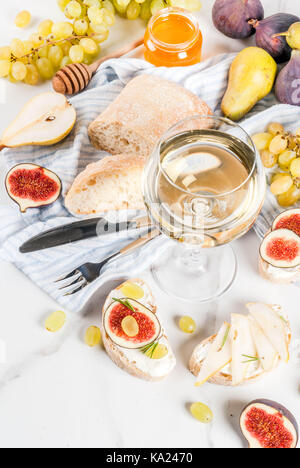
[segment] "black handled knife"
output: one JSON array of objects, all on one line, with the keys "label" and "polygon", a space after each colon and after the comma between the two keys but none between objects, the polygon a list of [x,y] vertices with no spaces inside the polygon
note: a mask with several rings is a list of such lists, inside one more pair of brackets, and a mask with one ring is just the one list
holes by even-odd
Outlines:
[{"label": "black handled knife", "polygon": [[104,218],[93,218],[71,223],[51,229],[36,236],[25,242],[18,250],[22,253],[28,253],[46,249],[94,237],[132,229],[137,229],[149,226],[151,226],[151,222],[147,216],[130,221],[121,222],[116,224],[110,223]]}]

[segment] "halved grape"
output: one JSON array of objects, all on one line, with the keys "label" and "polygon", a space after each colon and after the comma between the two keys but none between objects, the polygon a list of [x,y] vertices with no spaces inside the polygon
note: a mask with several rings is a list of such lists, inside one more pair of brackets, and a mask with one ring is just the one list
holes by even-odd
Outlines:
[{"label": "halved grape", "polygon": [[97,346],[101,341],[101,332],[99,328],[95,326],[91,326],[86,330],[85,337],[85,342],[88,346],[93,347]]},{"label": "halved grape", "polygon": [[287,149],[288,143],[287,138],[286,138],[282,135],[278,135],[274,137],[270,143],[269,148],[270,151],[274,154],[279,154],[283,152]]},{"label": "halved grape", "polygon": [[66,314],[62,311],[57,311],[53,313],[46,319],[45,326],[45,328],[50,332],[54,333],[60,330],[64,325],[66,321]]}]

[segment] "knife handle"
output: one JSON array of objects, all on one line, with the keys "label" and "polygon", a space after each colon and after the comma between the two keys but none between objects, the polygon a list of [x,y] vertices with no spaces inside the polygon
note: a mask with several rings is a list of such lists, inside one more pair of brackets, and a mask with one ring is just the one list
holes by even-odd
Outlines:
[{"label": "knife handle", "polygon": [[130,253],[140,247],[146,244],[151,240],[155,238],[160,235],[160,231],[158,229],[154,229],[146,235],[139,238],[122,249],[120,250],[120,254],[125,255]]}]

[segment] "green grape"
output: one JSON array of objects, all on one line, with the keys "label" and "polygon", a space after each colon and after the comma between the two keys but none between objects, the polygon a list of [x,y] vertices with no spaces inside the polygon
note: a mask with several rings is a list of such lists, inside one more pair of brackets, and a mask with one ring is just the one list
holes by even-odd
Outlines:
[{"label": "green grape", "polygon": [[287,33],[283,33],[280,35],[286,35],[286,38],[287,42],[292,49],[300,49],[300,22],[295,22],[297,23],[292,24],[288,30]]},{"label": "green grape", "polygon": [[279,154],[283,152],[287,149],[288,143],[287,139],[282,135],[278,135],[274,137],[273,138],[269,145],[269,150],[274,154]]},{"label": "green grape", "polygon": [[85,19],[79,19],[75,21],[73,26],[75,34],[80,35],[84,35],[87,33],[89,25],[88,21]]},{"label": "green grape", "polygon": [[89,20],[94,24],[101,24],[103,21],[103,17],[101,11],[98,7],[93,7],[93,6],[89,8],[87,13],[88,13]]},{"label": "green grape", "polygon": [[275,136],[278,134],[284,134],[284,126],[277,122],[272,122],[268,125],[267,130],[267,132]]},{"label": "green grape", "polygon": [[262,150],[260,153],[262,162],[265,168],[270,168],[274,167],[277,163],[278,159],[278,155],[275,155],[268,150]]},{"label": "green grape", "polygon": [[[87,54],[85,54],[82,62],[83,63],[87,65],[89,65],[93,63],[95,58],[95,56]],[[98,47],[98,53],[100,50],[98,45]]]},{"label": "green grape", "polygon": [[179,326],[181,330],[185,333],[194,333],[196,329],[196,324],[193,318],[192,318],[188,316],[184,316],[180,318],[179,322]]},{"label": "green grape", "polygon": [[70,49],[72,45],[70,41],[64,41],[66,42],[61,42],[60,44],[61,50],[62,48],[63,54],[64,56],[68,56],[69,54]]},{"label": "green grape", "polygon": [[113,13],[115,13],[115,8],[113,4],[110,0],[104,0],[102,3],[103,8],[104,8],[109,11]]},{"label": "green grape", "polygon": [[98,46],[96,42],[92,39],[88,38],[84,38],[80,40],[80,45],[83,49],[86,54],[95,55],[98,51]]},{"label": "green grape", "polygon": [[154,15],[160,11],[162,9],[166,7],[166,5],[163,0],[152,0],[150,7],[152,15]]},{"label": "green grape", "polygon": [[53,65],[52,65],[51,61],[47,58],[40,58],[36,61],[36,65],[40,75],[41,75],[42,78],[47,80],[52,78],[54,73]]},{"label": "green grape", "polygon": [[11,46],[10,44],[12,54],[17,58],[20,58],[25,55],[25,49],[23,43],[20,39],[13,39],[11,42]]},{"label": "green grape", "polygon": [[213,418],[213,414],[210,408],[206,405],[202,403],[198,402],[197,403],[193,403],[190,408],[191,413],[194,417],[196,419],[202,423],[208,423],[212,422]]},{"label": "green grape", "polygon": [[80,17],[82,13],[82,8],[79,2],[75,0],[71,0],[66,7],[65,12],[65,16],[70,19],[73,19],[80,18]]},{"label": "green grape", "polygon": [[267,133],[257,133],[252,136],[252,139],[254,143],[258,150],[259,151],[265,150],[268,149],[273,137],[271,134]]},{"label": "green grape", "polygon": [[151,17],[152,13],[151,12],[150,6],[150,2],[151,1],[147,0],[142,4],[141,9],[140,16],[142,20],[148,21]]},{"label": "green grape", "polygon": [[48,58],[49,48],[48,46],[45,46],[41,48],[38,51],[38,58]]},{"label": "green grape", "polygon": [[128,6],[127,8],[126,15],[129,20],[134,20],[138,18],[140,14],[141,8],[141,6],[134,0],[132,0]]},{"label": "green grape", "polygon": [[31,16],[30,12],[24,10],[17,14],[16,18],[15,19],[15,25],[20,28],[24,28],[28,26],[31,20]]},{"label": "green grape", "polygon": [[292,161],[290,168],[291,175],[294,177],[300,177],[300,158],[297,158]]},{"label": "green grape", "polygon": [[61,62],[60,67],[61,68],[62,68],[72,63],[70,57],[68,56],[64,56]]},{"label": "green grape", "polygon": [[2,46],[4,47],[0,47],[0,59],[2,60],[6,59],[10,59],[11,55],[11,50],[9,46]]},{"label": "green grape", "polygon": [[58,5],[61,10],[64,11],[65,11],[65,9],[67,5],[70,1],[71,0],[57,0]]},{"label": "green grape", "polygon": [[24,55],[28,55],[29,54],[33,51],[34,47],[34,43],[31,41],[27,40],[23,42],[24,50]]},{"label": "green grape", "polygon": [[54,66],[54,67],[58,67],[60,63],[64,56],[63,51],[59,45],[52,45],[49,50],[48,57]]},{"label": "green grape", "polygon": [[284,193],[288,191],[293,185],[293,180],[291,176],[287,175],[283,175],[280,177],[273,181],[270,187],[271,192],[275,195],[279,195]]},{"label": "green grape", "polygon": [[52,27],[52,34],[58,39],[63,39],[72,36],[73,32],[73,25],[67,22],[56,22],[58,23],[54,23]]},{"label": "green grape", "polygon": [[296,159],[297,155],[295,151],[285,150],[287,151],[285,151],[279,155],[278,162],[279,165],[282,170],[289,170],[291,164],[294,159]]},{"label": "green grape", "polygon": [[0,62],[0,78],[2,78],[8,76],[11,70],[11,62],[9,60],[5,59],[1,59]]},{"label": "green grape", "polygon": [[124,4],[120,5],[117,0],[113,0],[113,3],[116,10],[120,15],[124,15],[126,12],[129,1],[127,4]]},{"label": "green grape", "polygon": [[48,19],[41,22],[38,27],[38,32],[40,36],[46,37],[51,34],[52,31],[53,21]]},{"label": "green grape", "polygon": [[30,35],[29,40],[31,42],[34,44],[34,47],[38,47],[42,45],[44,42],[44,40],[42,36],[37,33],[34,33]]},{"label": "green grape", "polygon": [[277,196],[277,200],[280,206],[284,207],[288,207],[293,205],[299,201],[300,199],[300,189],[296,187],[293,185],[290,189],[290,190],[284,193]]},{"label": "green grape", "polygon": [[12,64],[11,70],[11,74],[13,78],[17,81],[21,81],[25,79],[27,73],[27,69],[25,64],[19,61],[16,61],[16,62]]},{"label": "green grape", "polygon": [[94,6],[98,8],[100,8],[100,1],[98,0],[83,0],[83,2],[86,6],[90,7]]},{"label": "green grape", "polygon": [[39,82],[39,73],[37,67],[33,64],[29,64],[27,65],[26,66],[27,72],[24,81],[26,84],[34,86],[35,85]]},{"label": "green grape", "polygon": [[103,9],[99,11],[101,11],[102,19],[103,17],[103,22],[109,26],[113,26],[115,23],[115,14],[110,11],[104,8]]},{"label": "green grape", "polygon": [[108,37],[109,36],[109,32],[108,28],[105,24],[99,25],[95,25],[91,23],[90,26],[90,33],[93,34],[97,34],[93,38],[96,42],[101,43],[105,41]]},{"label": "green grape", "polygon": [[73,63],[81,63],[84,57],[84,52],[83,48],[79,45],[75,45],[70,48],[69,55],[70,58]]}]

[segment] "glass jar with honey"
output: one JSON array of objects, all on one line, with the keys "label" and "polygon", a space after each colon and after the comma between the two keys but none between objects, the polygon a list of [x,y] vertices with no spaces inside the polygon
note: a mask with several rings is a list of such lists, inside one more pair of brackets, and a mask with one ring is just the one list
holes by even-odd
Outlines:
[{"label": "glass jar with honey", "polygon": [[186,66],[195,64],[201,61],[202,46],[203,40],[197,19],[191,14],[185,10],[180,8],[167,8],[162,10],[152,17],[147,28],[144,41],[145,47],[145,59],[154,65],[171,67],[178,66]]}]

